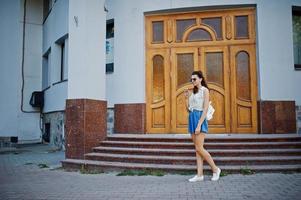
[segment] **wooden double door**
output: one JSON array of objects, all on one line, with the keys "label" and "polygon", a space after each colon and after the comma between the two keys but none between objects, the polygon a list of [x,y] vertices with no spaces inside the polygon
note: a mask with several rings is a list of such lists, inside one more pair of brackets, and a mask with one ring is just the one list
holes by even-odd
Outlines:
[{"label": "wooden double door", "polygon": [[[217,32],[209,33],[215,41],[209,42],[200,41],[199,43],[184,45],[171,45],[167,46],[161,45],[160,48],[147,48],[146,55],[146,111],[147,133],[187,133],[188,119],[188,113],[185,106],[185,101],[184,92],[186,88],[192,90],[192,84],[190,83],[191,73],[196,70],[202,70],[210,90],[210,99],[216,111],[212,120],[209,121],[209,133],[257,133],[257,93],[256,62],[255,43],[250,43],[244,44],[219,42],[215,37]],[[185,42],[189,36],[189,29],[187,33],[183,33],[183,41]],[[151,43],[149,47],[153,45],[157,45],[157,43]],[[168,34],[165,40],[168,42]],[[156,17],[155,23],[159,22]],[[191,33],[194,28],[190,28]],[[164,32],[167,34],[168,30]]]}]

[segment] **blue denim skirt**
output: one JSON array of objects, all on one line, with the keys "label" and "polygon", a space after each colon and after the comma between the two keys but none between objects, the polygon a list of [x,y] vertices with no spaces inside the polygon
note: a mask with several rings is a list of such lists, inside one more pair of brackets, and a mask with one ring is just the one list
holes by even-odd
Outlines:
[{"label": "blue denim skirt", "polygon": [[[190,134],[194,134],[195,133],[195,129],[196,129],[200,118],[201,118],[203,111],[194,110],[191,112],[189,112],[188,129]],[[208,133],[208,123],[206,119],[202,123],[200,132],[207,133]]]}]

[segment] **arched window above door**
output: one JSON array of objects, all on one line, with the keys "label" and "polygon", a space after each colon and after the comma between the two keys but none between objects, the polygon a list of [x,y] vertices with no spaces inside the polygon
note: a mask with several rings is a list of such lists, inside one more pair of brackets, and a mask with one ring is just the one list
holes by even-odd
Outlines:
[{"label": "arched window above door", "polygon": [[193,30],[189,35],[188,34],[187,41],[208,41],[212,40],[211,36],[210,35],[206,30],[202,29],[197,29]]},{"label": "arched window above door", "polygon": [[180,20],[176,20],[176,41],[178,42],[182,42],[182,39],[183,35],[187,29],[191,27],[196,25],[196,19],[182,19]]},{"label": "arched window above door", "polygon": [[220,17],[215,17],[211,18],[203,18],[201,19],[201,23],[206,25],[210,27],[211,29],[215,31],[216,35],[216,37],[218,40],[222,40],[222,18]]},{"label": "arched window above door", "polygon": [[183,41],[186,42],[204,41],[209,41],[216,40],[216,37],[214,31],[208,27],[203,25],[198,25],[200,26],[195,26],[190,28],[184,33],[183,37]]}]

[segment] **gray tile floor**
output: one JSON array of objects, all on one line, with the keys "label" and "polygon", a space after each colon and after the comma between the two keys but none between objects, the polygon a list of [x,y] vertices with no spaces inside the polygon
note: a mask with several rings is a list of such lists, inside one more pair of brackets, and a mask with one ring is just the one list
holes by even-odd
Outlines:
[{"label": "gray tile floor", "polygon": [[[224,176],[217,182],[210,181],[210,176],[206,176],[204,182],[190,183],[186,180],[192,176],[174,175],[166,175],[162,177],[150,176],[116,176],[116,173],[100,174],[82,174],[78,172],[67,172],[61,169],[54,169],[60,166],[60,160],[64,160],[64,152],[58,151],[50,151],[50,146],[40,145],[33,145],[18,150],[18,154],[0,151],[0,199],[70,199],[120,199],[157,199],[163,200],[168,199],[172,200],[177,199],[254,199],[286,199],[290,200],[295,199],[300,199],[301,193],[301,173],[285,174],[281,173],[245,175],[238,174]],[[47,165],[50,168],[39,168],[39,164]]]}]

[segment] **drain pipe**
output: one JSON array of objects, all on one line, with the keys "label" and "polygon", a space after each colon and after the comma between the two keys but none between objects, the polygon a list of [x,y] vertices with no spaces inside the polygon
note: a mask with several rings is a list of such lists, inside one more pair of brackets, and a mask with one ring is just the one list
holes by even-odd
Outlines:
[{"label": "drain pipe", "polygon": [[24,0],[23,11],[23,22],[22,39],[22,53],[21,70],[22,79],[21,90],[21,104],[20,106],[21,112],[26,113],[40,113],[39,127],[40,127],[41,132],[43,132],[42,123],[42,110],[38,111],[28,111],[24,110],[23,106],[24,104],[24,69],[25,50],[25,38],[26,18],[26,14],[27,0]]},{"label": "drain pipe", "polygon": [[24,103],[24,67],[25,51],[25,34],[26,22],[25,24],[26,16],[26,10],[27,0],[24,0],[23,17],[23,25],[22,42],[22,60],[21,67],[22,73],[21,96],[21,111],[24,113],[40,113],[40,111],[25,111],[23,107]]}]

